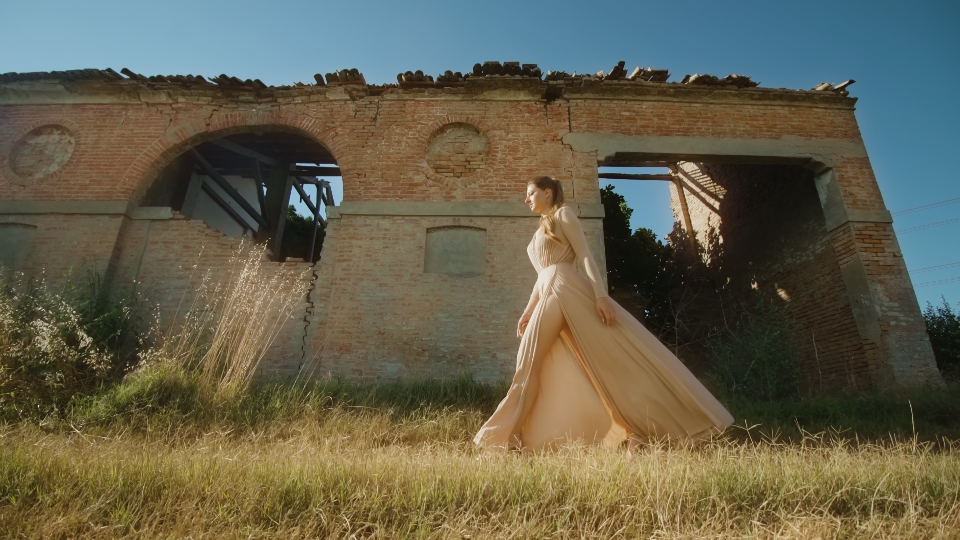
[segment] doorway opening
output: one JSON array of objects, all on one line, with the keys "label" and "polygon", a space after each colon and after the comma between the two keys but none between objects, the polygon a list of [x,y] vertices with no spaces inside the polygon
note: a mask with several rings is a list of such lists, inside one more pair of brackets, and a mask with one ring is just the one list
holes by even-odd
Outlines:
[{"label": "doorway opening", "polygon": [[[812,171],[795,161],[703,156],[674,156],[631,154],[609,158],[597,172],[602,187],[614,181],[622,183],[601,191],[605,209],[604,228],[610,295],[641,321],[692,368],[701,370],[718,333],[734,334],[760,315],[774,313],[788,330],[781,338],[797,353],[808,388],[869,386],[868,367],[837,255],[826,224]],[[653,204],[671,216],[656,223],[656,210],[636,217],[637,209]],[[621,202],[635,211],[626,226],[623,212],[615,207]],[[643,234],[639,227],[658,227],[657,234]]]}]

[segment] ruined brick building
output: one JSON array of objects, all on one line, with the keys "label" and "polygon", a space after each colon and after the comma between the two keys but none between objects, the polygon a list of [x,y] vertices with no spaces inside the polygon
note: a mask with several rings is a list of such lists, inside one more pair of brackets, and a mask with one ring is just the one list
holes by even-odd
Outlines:
[{"label": "ruined brick building", "polygon": [[[702,243],[711,232],[722,238],[728,283],[767,290],[781,299],[801,334],[804,366],[836,386],[872,387],[942,385],[915,295],[857,125],[853,99],[842,86],[821,85],[811,91],[759,88],[746,77],[692,76],[671,84],[665,71],[637,70],[628,76],[621,64],[605,76],[545,75],[534,65],[485,63],[466,75],[448,72],[436,79],[407,71],[392,85],[369,85],[355,69],[316,76],[316,83],[277,87],[230,77],[144,76],[129,71],[95,70],[0,75],[0,256],[5,266],[53,277],[79,265],[99,271],[117,291],[136,282],[170,315],[198,269],[224,270],[236,246],[252,240],[268,243],[272,259],[261,264],[312,284],[299,313],[287,325],[262,375],[284,375],[304,368],[351,377],[448,376],[465,370],[484,380],[512,374],[517,345],[513,327],[536,278],[524,251],[538,221],[522,203],[526,181],[540,174],[561,179],[602,265],[603,251],[598,166],[671,166],[669,177],[636,179],[672,182],[672,203],[677,221]],[[279,261],[286,203],[317,185],[327,216],[322,253],[304,253],[297,260]],[[343,201],[333,201],[321,178],[342,176]]]}]

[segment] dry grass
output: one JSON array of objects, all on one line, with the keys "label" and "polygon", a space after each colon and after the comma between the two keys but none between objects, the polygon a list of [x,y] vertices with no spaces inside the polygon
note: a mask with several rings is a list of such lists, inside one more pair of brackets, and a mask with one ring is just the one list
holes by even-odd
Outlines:
[{"label": "dry grass", "polygon": [[208,537],[529,538],[706,537],[817,538],[952,538],[960,534],[960,456],[950,443],[934,446],[911,441],[859,444],[841,438],[813,437],[787,444],[720,438],[695,448],[652,445],[631,461],[621,452],[575,447],[544,455],[477,454],[469,440],[489,412],[489,399],[481,406],[368,406],[328,391],[298,392],[267,392],[258,410],[273,410],[256,419],[234,409],[176,412],[176,407],[91,420],[89,407],[86,422],[45,427],[25,424],[4,427],[0,443],[0,527],[10,537]]},{"label": "dry grass", "polygon": [[[292,279],[291,275],[267,270],[263,263],[266,259],[266,245],[243,244],[231,257],[226,271],[216,279],[210,270],[202,275],[197,289],[184,294],[177,309],[178,319],[161,331],[154,331],[154,346],[141,353],[145,366],[165,364],[176,369],[194,370],[200,374],[199,384],[207,399],[229,402],[247,391],[259,366],[282,330],[303,302],[309,286],[303,279]],[[154,328],[160,329],[159,319]]]},{"label": "dry grass", "polygon": [[[276,537],[392,538],[733,538],[949,538],[960,537],[960,452],[943,435],[958,438],[960,399],[956,393],[838,398],[792,403],[738,404],[737,417],[764,422],[764,429],[730,429],[726,435],[695,447],[652,444],[630,460],[623,452],[573,446],[545,454],[477,453],[470,440],[505,390],[465,380],[357,386],[334,381],[311,387],[250,386],[250,376],[303,292],[276,293],[251,252],[236,283],[209,283],[188,301],[186,320],[148,353],[146,367],[118,385],[74,403],[63,415],[32,422],[0,424],[0,536],[15,538],[253,538]],[[830,436],[812,436],[798,428],[835,429]]]}]

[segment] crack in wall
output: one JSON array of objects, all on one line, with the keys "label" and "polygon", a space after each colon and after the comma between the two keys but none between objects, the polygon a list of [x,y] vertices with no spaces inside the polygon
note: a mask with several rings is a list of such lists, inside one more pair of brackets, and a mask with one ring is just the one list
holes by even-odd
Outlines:
[{"label": "crack in wall", "polygon": [[309,336],[310,318],[315,315],[315,304],[312,298],[312,295],[316,288],[319,277],[316,263],[311,271],[312,275],[310,285],[306,292],[306,307],[304,311],[301,344],[301,354],[300,363],[298,367],[298,376],[303,373],[304,368],[307,362],[307,341]]}]

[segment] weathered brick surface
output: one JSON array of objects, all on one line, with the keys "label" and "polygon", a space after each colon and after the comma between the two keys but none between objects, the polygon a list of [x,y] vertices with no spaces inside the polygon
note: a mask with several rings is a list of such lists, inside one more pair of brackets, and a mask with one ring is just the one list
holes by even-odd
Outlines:
[{"label": "weathered brick surface", "polygon": [[37,233],[22,269],[26,274],[35,275],[42,273],[55,282],[68,273],[85,280],[92,272],[107,278],[111,260],[117,249],[116,241],[122,218],[118,216],[51,214],[47,215],[27,214],[0,214],[0,223],[21,223],[36,226]]},{"label": "weathered brick surface", "polygon": [[[906,270],[890,224],[849,222],[828,233],[813,179],[813,172],[798,166],[680,164],[687,191],[687,204],[696,239],[704,246],[719,240],[718,261],[712,261],[718,281],[734,292],[758,289],[783,306],[797,327],[798,347],[812,385],[830,388],[849,386],[863,388],[907,380],[936,380],[922,318],[907,277]],[[862,263],[872,290],[875,312],[869,320],[860,320],[867,333],[859,329],[851,302],[859,301],[844,278],[844,269]],[[675,185],[671,193],[678,222],[684,223]],[[891,357],[900,359],[896,363],[883,361]]]},{"label": "weathered brick surface", "polygon": [[[183,316],[195,305],[198,293],[213,291],[218,283],[225,284],[238,278],[247,255],[240,250],[253,247],[248,239],[226,237],[200,221],[179,219],[155,221],[125,219],[124,228],[119,238],[120,254],[116,262],[115,287],[126,289],[131,286],[148,305],[158,305],[159,322],[149,318],[145,323],[165,328],[178,316]],[[282,287],[289,287],[298,282],[303,286],[304,294],[290,304],[287,317],[275,311],[263,313],[263,317],[251,323],[272,326],[278,318],[283,318],[269,353],[262,365],[260,375],[265,377],[288,376],[298,373],[302,362],[308,312],[312,308],[306,291],[313,279],[312,265],[305,263],[280,263],[262,259],[258,274],[250,280],[257,286],[271,286],[271,294],[283,295]],[[275,275],[279,282],[270,281]]]},{"label": "weathered brick surface", "polygon": [[[126,81],[62,83],[47,81],[0,86],[0,201],[117,201],[135,208],[159,172],[181,153],[204,141],[246,131],[289,131],[308,137],[329,149],[342,170],[345,202],[521,202],[527,179],[546,174],[562,180],[573,203],[598,203],[597,152],[564,142],[567,134],[593,134],[604,137],[665,137],[704,141],[827,141],[827,145],[848,144],[840,154],[810,159],[835,172],[843,203],[849,210],[883,211],[883,201],[862,146],[851,99],[820,93],[694,88],[681,85],[584,83],[564,90],[560,99],[542,99],[546,82],[510,78],[468,83],[464,88],[371,91],[365,86],[268,88],[260,91]],[[511,373],[516,350],[514,324],[535,279],[524,252],[537,220],[517,217],[347,215],[330,220],[321,261],[298,323],[287,328],[264,375],[293,372],[303,363],[316,372],[365,377],[396,377],[471,372],[487,380]],[[819,369],[855,384],[930,365],[929,345],[916,316],[918,308],[888,223],[849,222],[827,234],[809,183],[793,182],[790,189],[738,190],[746,204],[766,209],[716,223],[731,230],[723,241],[744,260],[750,257],[750,242],[759,242],[757,220],[779,204],[792,221],[774,232],[795,238],[764,256],[764,278],[789,292],[798,323],[807,333],[818,345]],[[191,266],[225,273],[238,240],[220,236],[201,223],[182,220],[133,220],[120,215],[10,214],[1,219],[39,225],[37,241],[27,261],[28,269],[58,272],[83,259],[110,275],[118,286],[138,281],[160,299],[166,314],[190,287]],[[487,230],[487,274],[463,279],[423,272],[425,229],[457,222]],[[74,139],[71,155],[54,171],[37,178],[17,170],[17,153],[32,130],[59,125]],[[862,265],[885,338],[873,341],[851,313],[849,287],[840,275],[850,260]],[[599,220],[584,220],[595,248],[600,246]],[[697,232],[712,218],[694,206]],[[802,209],[787,204],[794,195],[803,200]],[[300,270],[266,262],[280,272]],[[441,135],[452,128],[457,133],[448,140]]]}]

